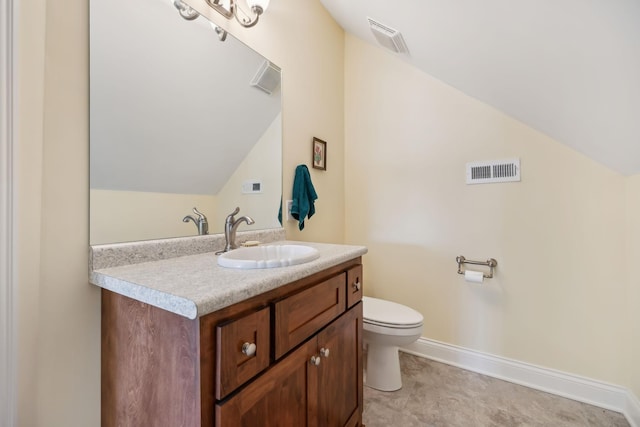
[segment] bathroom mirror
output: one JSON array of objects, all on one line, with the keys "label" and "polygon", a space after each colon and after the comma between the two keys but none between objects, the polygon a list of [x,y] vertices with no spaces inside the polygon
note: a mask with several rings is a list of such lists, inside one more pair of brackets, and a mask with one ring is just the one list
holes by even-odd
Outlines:
[{"label": "bathroom mirror", "polygon": [[282,147],[280,73],[276,66],[230,35],[222,42],[207,20],[202,16],[192,21],[183,20],[170,0],[90,0],[90,244],[98,244],[197,235],[197,226],[182,221],[195,207],[207,216],[210,234],[222,232],[225,217],[239,205],[242,215],[250,215],[255,221],[254,225],[243,230],[281,227],[277,217],[281,199]]}]

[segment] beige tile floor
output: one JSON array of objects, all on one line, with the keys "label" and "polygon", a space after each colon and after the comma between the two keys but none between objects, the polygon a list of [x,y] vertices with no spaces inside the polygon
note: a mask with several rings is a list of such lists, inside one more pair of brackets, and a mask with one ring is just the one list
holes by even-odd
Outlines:
[{"label": "beige tile floor", "polygon": [[403,388],[397,392],[387,393],[364,387],[364,406],[363,423],[368,427],[388,427],[392,426],[413,427],[489,427],[497,426],[594,427],[630,427],[622,414],[528,388],[401,352],[400,356],[403,378]]}]

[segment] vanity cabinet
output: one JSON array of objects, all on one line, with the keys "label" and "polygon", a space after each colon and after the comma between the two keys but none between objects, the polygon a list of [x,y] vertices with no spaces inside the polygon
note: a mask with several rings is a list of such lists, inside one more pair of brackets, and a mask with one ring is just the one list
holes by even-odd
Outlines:
[{"label": "vanity cabinet", "polygon": [[359,356],[358,339],[362,316],[361,303],[342,316],[279,362],[267,373],[258,378],[226,401],[216,404],[216,426],[266,426],[360,426],[360,384],[362,379],[357,370]]},{"label": "vanity cabinet", "polygon": [[362,271],[359,257],[196,319],[191,320],[103,289],[102,327],[102,426],[204,426],[208,427],[275,426],[344,427],[361,426],[362,405]]}]

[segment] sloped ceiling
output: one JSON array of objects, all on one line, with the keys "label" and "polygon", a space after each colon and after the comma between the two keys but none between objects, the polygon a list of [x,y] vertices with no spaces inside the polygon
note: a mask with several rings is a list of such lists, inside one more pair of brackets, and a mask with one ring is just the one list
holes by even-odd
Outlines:
[{"label": "sloped ceiling", "polygon": [[624,175],[640,174],[640,0],[521,0],[404,0],[399,2],[378,0],[320,0],[337,22],[348,32],[370,43],[377,44],[370,30],[367,16],[402,33],[410,52],[399,57],[444,82],[500,110]]},{"label": "sloped ceiling", "polygon": [[268,95],[249,84],[264,61],[263,57],[231,36],[221,43],[205,17],[190,21],[182,19],[170,1],[152,0],[103,0],[91,2],[90,43],[90,166],[91,188],[185,194],[217,194],[281,110],[280,88]]}]

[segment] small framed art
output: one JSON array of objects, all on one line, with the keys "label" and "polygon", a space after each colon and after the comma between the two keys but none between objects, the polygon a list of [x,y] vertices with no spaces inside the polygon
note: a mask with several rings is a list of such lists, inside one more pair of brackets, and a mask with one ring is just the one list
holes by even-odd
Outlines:
[{"label": "small framed art", "polygon": [[312,152],[312,164],[313,168],[322,170],[326,170],[326,165],[327,143],[324,141],[314,137],[313,139]]}]

